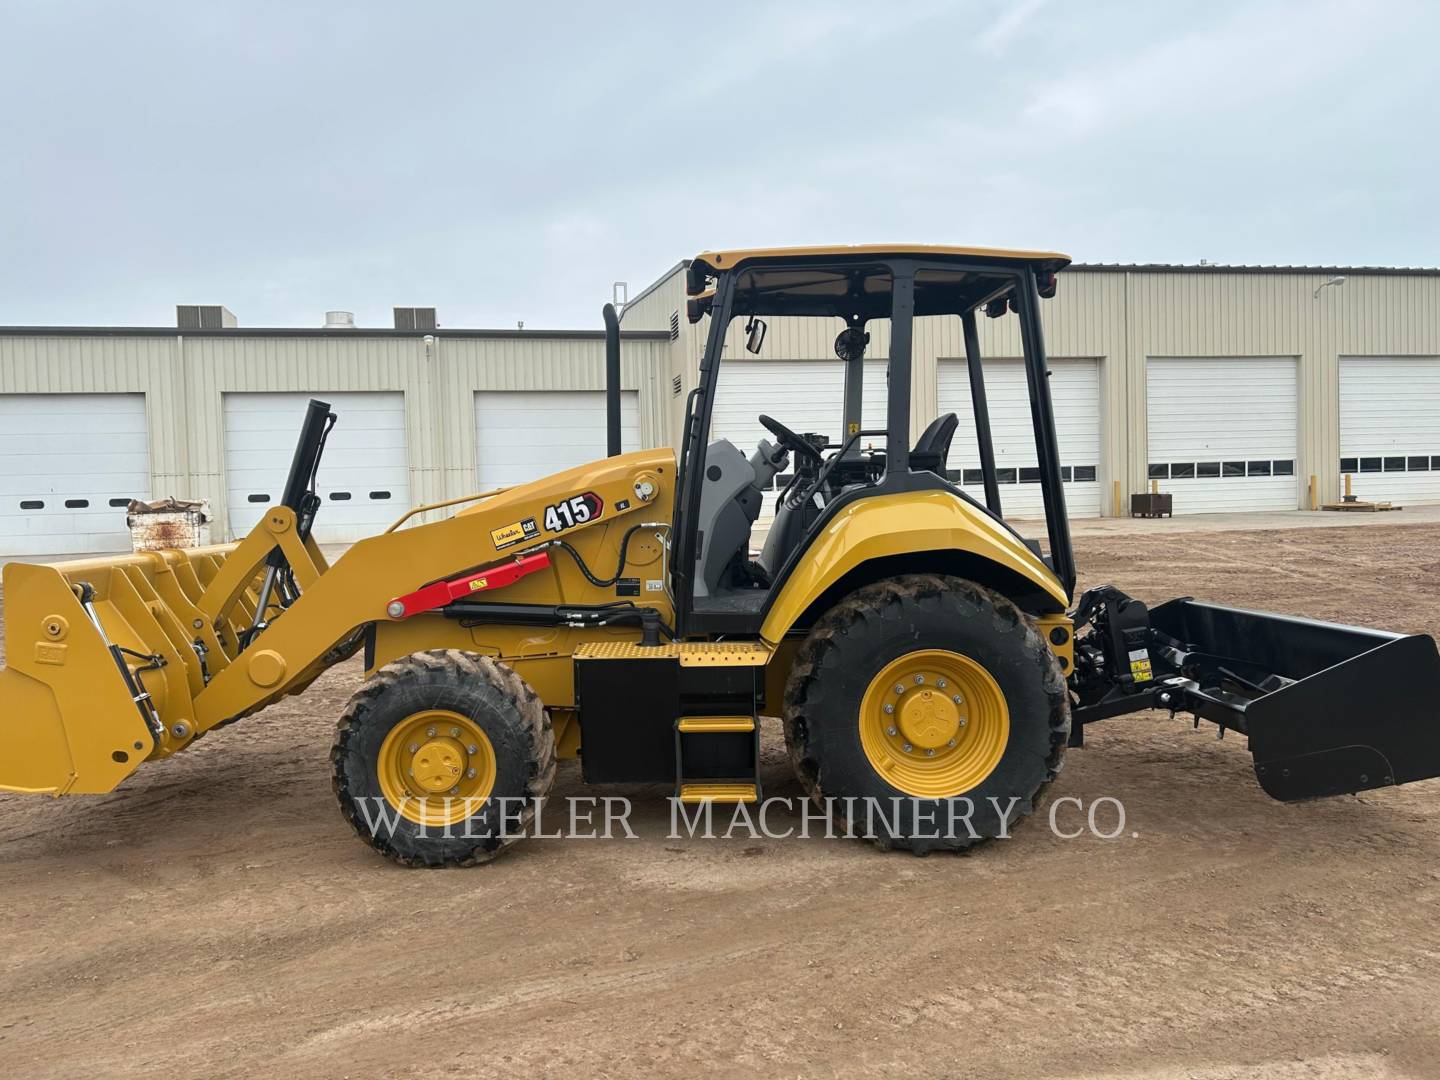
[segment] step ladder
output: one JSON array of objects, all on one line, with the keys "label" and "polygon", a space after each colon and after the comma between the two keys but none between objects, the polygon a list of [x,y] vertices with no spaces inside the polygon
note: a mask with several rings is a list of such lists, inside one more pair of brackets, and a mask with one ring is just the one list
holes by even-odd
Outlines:
[{"label": "step ladder", "polygon": [[650,646],[632,642],[602,641],[582,643],[574,652],[583,774],[590,783],[673,782],[675,797],[688,804],[757,802],[760,798],[758,710],[763,699],[766,667],[771,650],[760,642],[671,642]]},{"label": "step ladder", "polygon": [[675,721],[676,798],[687,804],[709,802],[732,803],[752,803],[760,800],[759,757],[759,725],[752,700],[750,715],[684,715]]}]

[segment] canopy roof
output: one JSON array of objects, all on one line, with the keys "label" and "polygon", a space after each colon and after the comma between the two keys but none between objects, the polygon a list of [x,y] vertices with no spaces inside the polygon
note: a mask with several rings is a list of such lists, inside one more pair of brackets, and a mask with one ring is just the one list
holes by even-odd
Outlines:
[{"label": "canopy roof", "polygon": [[691,262],[711,272],[730,269],[744,261],[759,259],[783,259],[866,256],[881,257],[908,257],[928,259],[957,259],[975,261],[1010,261],[1033,264],[1038,269],[1057,271],[1071,263],[1070,255],[1054,252],[958,246],[911,244],[863,244],[740,249],[702,252]]},{"label": "canopy roof", "polygon": [[[865,320],[890,317],[893,281],[885,259],[911,258],[942,265],[921,269],[916,277],[915,315],[960,314],[1009,294],[1014,284],[1013,271],[1027,265],[1047,279],[1070,262],[1068,256],[1057,253],[919,245],[852,245],[799,248],[750,249],[703,253],[691,262],[689,290],[700,300],[692,309],[692,321],[709,308],[705,278],[720,272],[736,272],[736,299],[733,314],[828,316]],[[1041,289],[1046,296],[1053,288]]]}]

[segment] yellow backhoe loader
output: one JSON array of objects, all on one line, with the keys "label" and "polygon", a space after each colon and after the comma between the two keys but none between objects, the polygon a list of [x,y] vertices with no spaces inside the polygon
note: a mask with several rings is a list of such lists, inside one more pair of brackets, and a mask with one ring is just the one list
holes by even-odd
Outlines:
[{"label": "yellow backhoe loader", "polygon": [[[888,808],[881,844],[915,850],[956,849],[1005,830],[1011,810],[1029,811],[1089,722],[1149,708],[1182,710],[1247,735],[1260,783],[1276,799],[1301,799],[1414,781],[1440,774],[1440,737],[1433,719],[1440,665],[1434,641],[1177,599],[1152,610],[1108,585],[1074,598],[1075,574],[1039,311],[1069,259],[1054,253],[911,246],[705,252],[687,269],[688,319],[710,324],[697,386],[687,400],[680,448],[619,453],[619,327],[613,308],[606,313],[609,457],[526,484],[417,510],[328,564],[310,531],[322,508],[314,481],[334,413],[312,401],[282,499],[240,543],[49,565],[8,564],[3,573],[8,666],[0,675],[0,789],[58,795],[108,793],[137,769],[309,685],[324,669],[362,652],[366,677],[341,717],[331,757],[340,810],[369,844],[407,866],[465,865],[489,859],[524,832],[562,757],[577,757],[592,784],[668,782],[685,804],[759,799],[759,717],[778,715],[802,786],[851,832],[868,801]],[[710,434],[724,354],[731,324],[743,325],[745,348],[760,353],[770,317],[828,325],[846,372],[842,414],[832,432],[802,433],[761,415],[770,436],[750,453]],[[978,317],[1018,319],[1046,520],[1043,541],[1024,537],[1003,518],[977,331]],[[916,318],[961,320],[981,470],[974,495],[946,465],[958,417],[946,413],[912,439],[911,360]],[[861,409],[870,323],[889,326],[885,425],[865,428]],[[766,493],[782,487],[760,551],[750,545]]]}]

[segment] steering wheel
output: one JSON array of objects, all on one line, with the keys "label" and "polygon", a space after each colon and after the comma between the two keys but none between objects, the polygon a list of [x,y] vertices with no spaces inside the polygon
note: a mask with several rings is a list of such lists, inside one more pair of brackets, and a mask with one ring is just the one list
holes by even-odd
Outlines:
[{"label": "steering wheel", "polygon": [[820,451],[784,425],[765,414],[759,414],[758,421],[779,440],[780,445],[818,464],[823,465],[824,459]]}]

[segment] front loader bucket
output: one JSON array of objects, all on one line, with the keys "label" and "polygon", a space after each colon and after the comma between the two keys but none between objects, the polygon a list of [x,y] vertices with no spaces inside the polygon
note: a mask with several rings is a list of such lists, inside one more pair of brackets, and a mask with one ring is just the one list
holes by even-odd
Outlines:
[{"label": "front loader bucket", "polygon": [[50,565],[7,563],[3,573],[6,668],[0,671],[0,790],[55,794],[109,792],[147,759],[166,756],[190,744],[211,725],[196,709],[196,698],[238,651],[238,636],[255,616],[255,571],[227,561],[235,544],[183,551],[174,550]]},{"label": "front loader bucket", "polygon": [[7,667],[0,674],[0,789],[33,793],[104,792],[112,789],[156,748],[157,739],[140,712],[111,653],[63,574],[53,566],[8,564],[4,572]]},{"label": "front loader bucket", "polygon": [[1275,799],[1290,800],[1341,794],[1440,776],[1440,653],[1430,636],[1397,634],[1178,599],[1150,611],[1150,624],[1161,644],[1162,663],[1199,685],[1185,707],[1247,733],[1257,775],[1263,789]]}]

